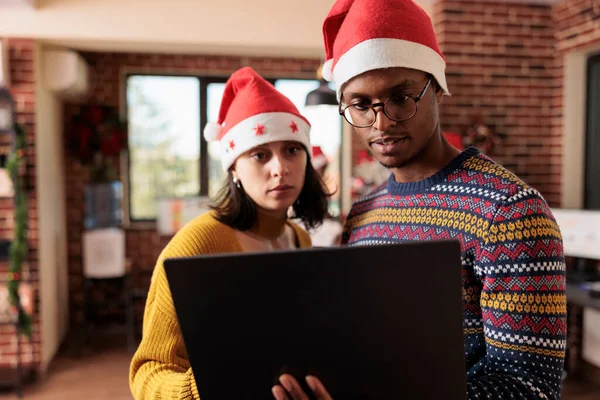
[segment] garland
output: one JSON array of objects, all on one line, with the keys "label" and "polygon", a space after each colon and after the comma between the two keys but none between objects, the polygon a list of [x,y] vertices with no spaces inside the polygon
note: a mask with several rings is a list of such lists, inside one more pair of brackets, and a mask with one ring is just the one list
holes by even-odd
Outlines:
[{"label": "garland", "polygon": [[22,181],[18,176],[25,164],[25,156],[26,140],[25,133],[21,126],[15,124],[14,151],[8,156],[7,167],[8,171],[13,180],[15,207],[15,222],[14,237],[11,244],[9,258],[8,287],[9,299],[18,316],[17,324],[19,333],[31,338],[32,331],[31,327],[32,323],[32,317],[26,312],[21,303],[19,293],[19,288],[22,276],[21,271],[27,252],[27,223],[28,215],[26,195]]}]

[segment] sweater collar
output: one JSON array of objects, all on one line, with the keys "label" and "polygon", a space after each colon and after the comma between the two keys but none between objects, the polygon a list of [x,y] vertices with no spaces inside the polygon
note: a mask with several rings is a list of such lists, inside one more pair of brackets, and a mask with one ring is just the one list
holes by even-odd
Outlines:
[{"label": "sweater collar", "polygon": [[475,147],[468,147],[453,159],[444,167],[433,175],[420,181],[400,183],[395,181],[393,174],[390,174],[387,186],[389,193],[396,195],[408,195],[418,193],[426,190],[447,178],[447,176],[463,164],[467,159],[480,154],[479,150]]}]

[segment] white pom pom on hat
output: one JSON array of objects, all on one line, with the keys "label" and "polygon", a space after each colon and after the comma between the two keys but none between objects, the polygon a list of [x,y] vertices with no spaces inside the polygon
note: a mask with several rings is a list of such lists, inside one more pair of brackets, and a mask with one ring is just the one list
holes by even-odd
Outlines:
[{"label": "white pom pom on hat", "polygon": [[214,122],[208,122],[205,127],[204,130],[204,137],[207,142],[211,142],[218,141],[220,137],[220,135],[223,129],[222,125],[219,124]]},{"label": "white pom pom on hat", "polygon": [[328,59],[323,65],[321,72],[322,76],[325,80],[329,82],[333,82],[334,80],[332,69],[333,67],[333,59]]}]

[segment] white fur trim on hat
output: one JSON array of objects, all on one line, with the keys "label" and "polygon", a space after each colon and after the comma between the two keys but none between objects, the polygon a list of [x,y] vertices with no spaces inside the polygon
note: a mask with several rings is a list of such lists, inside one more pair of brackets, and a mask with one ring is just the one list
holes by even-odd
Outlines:
[{"label": "white fur trim on hat", "polygon": [[208,122],[205,127],[204,130],[204,137],[207,142],[210,142],[217,141],[223,128],[220,124],[213,122]]},{"label": "white fur trim on hat", "polygon": [[[254,115],[242,121],[230,129],[221,139],[221,161],[223,169],[227,171],[239,156],[256,146],[271,142],[282,141],[295,141],[302,144],[310,155],[310,125],[303,119],[293,114],[285,112],[272,112]],[[257,135],[255,129],[259,125],[264,126],[264,132]],[[297,129],[296,133],[292,127],[292,121]]]},{"label": "white fur trim on hat", "polygon": [[340,57],[333,70],[333,76],[336,84],[338,100],[341,100],[341,87],[351,79],[365,72],[377,69],[397,67],[403,67],[422,71],[433,75],[445,94],[450,95],[447,86],[445,74],[446,64],[442,56],[430,47],[414,42],[399,39],[383,38],[365,40],[353,47]]}]

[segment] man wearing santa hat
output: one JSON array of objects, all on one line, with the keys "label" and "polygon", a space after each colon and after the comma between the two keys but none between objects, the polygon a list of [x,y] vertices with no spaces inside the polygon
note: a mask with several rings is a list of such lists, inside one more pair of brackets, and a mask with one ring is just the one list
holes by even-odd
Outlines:
[{"label": "man wearing santa hat", "polygon": [[[351,124],[364,145],[391,174],[388,180],[354,205],[348,216],[342,242],[351,246],[417,240],[459,240],[461,245],[466,370],[468,399],[560,399],[566,340],[565,267],[561,234],[546,202],[535,189],[473,147],[460,151],[451,145],[441,132],[439,109],[443,96],[450,94],[445,75],[445,59],[439,47],[430,18],[413,0],[337,0],[324,21],[323,30],[327,61],[323,69],[324,77],[336,83],[341,115]],[[277,400],[304,398],[297,381],[285,374],[273,391]],[[330,398],[318,377],[308,377],[306,381],[320,399]],[[423,270],[422,281],[398,283],[420,285],[424,296],[437,296],[427,288],[428,272]],[[398,268],[420,268],[403,262],[397,260]],[[418,334],[420,328],[407,322],[407,328]],[[423,310],[435,318],[438,310]]]}]

